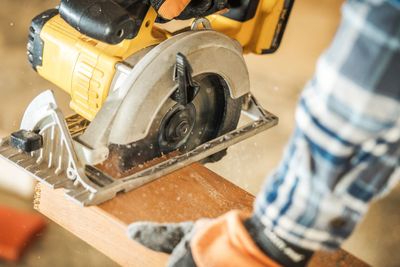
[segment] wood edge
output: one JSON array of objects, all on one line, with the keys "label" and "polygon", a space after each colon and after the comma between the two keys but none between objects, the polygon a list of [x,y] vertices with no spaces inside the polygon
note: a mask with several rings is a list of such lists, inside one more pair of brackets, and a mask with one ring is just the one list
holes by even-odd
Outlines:
[{"label": "wood edge", "polygon": [[[130,266],[134,267],[141,266],[164,266],[168,256],[164,254],[154,252],[130,240],[126,234],[126,230],[127,224],[100,207],[96,206],[87,207],[83,208],[65,197],[63,190],[54,190],[43,184],[38,183],[35,188],[34,203],[35,209],[92,246],[122,266]],[[310,262],[309,267],[318,267],[322,266],[329,267],[338,266],[367,267],[368,265],[342,249],[332,253],[326,252],[317,252]],[[104,229],[101,232],[108,230],[112,237],[99,235],[94,231],[88,231],[88,229]],[[69,220],[65,220],[61,214],[69,214]],[[58,213],[54,211],[62,211],[62,213]],[[79,225],[73,225],[72,221]],[[91,228],[87,225],[91,223]],[[83,224],[80,227],[79,223]]]},{"label": "wood edge", "polygon": [[[97,207],[82,207],[65,198],[63,190],[54,190],[47,186],[42,184],[38,184],[35,196],[36,208],[39,212],[69,231],[119,264],[123,266],[135,267],[150,266],[165,266],[167,255],[152,251],[129,239],[126,233],[126,224],[116,221],[114,216],[111,216]],[[109,232],[105,236],[103,232]]]}]

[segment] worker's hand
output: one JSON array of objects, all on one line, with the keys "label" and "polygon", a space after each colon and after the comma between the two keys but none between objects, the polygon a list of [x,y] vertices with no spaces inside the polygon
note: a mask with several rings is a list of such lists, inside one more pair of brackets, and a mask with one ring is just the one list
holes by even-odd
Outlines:
[{"label": "worker's hand", "polygon": [[172,224],[160,224],[149,222],[139,222],[130,225],[128,231],[129,236],[134,240],[151,249],[160,252],[171,254],[169,259],[168,266],[195,266],[191,253],[190,246],[190,241],[192,238],[198,225],[195,228],[195,223],[191,222],[187,222]]},{"label": "worker's hand", "polygon": [[169,20],[174,19],[187,19],[205,16],[212,14],[225,8],[227,8],[228,4],[228,0],[150,0],[151,4],[162,18]]},{"label": "worker's hand", "polygon": [[[129,227],[128,233],[132,239],[153,250],[166,253],[171,254],[168,264],[169,267],[186,266],[210,267],[225,266],[259,266],[274,267],[281,266],[263,253],[250,236],[248,229],[243,223],[248,217],[236,211],[232,211],[216,219],[203,219],[194,223],[188,222],[173,224],[161,224],[145,222],[132,223]],[[251,232],[258,232],[254,228]]]}]

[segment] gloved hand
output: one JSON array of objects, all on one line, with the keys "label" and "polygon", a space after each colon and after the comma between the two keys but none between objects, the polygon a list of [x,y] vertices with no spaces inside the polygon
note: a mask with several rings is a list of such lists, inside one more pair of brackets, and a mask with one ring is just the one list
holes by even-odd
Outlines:
[{"label": "gloved hand", "polygon": [[[160,224],[148,222],[140,222],[131,224],[128,229],[128,234],[132,239],[153,250],[170,254],[168,267],[189,266],[207,267],[232,266],[262,266],[267,267],[290,266],[305,266],[312,253],[301,249],[294,252],[298,257],[294,263],[279,249],[271,243],[263,233],[264,227],[258,219],[251,218],[237,211],[232,211],[216,219],[203,219],[196,222],[187,222],[172,224]],[[278,264],[279,260],[283,264]]]},{"label": "gloved hand", "polygon": [[149,222],[140,222],[129,225],[128,232],[129,236],[134,240],[155,251],[171,254],[167,265],[171,267],[182,266],[196,266],[193,259],[190,247],[190,242],[196,230],[202,222],[192,223],[194,222],[186,222],[173,224],[160,224]]},{"label": "gloved hand", "polygon": [[169,20],[174,19],[181,19],[181,20],[199,17],[206,16],[228,7],[228,0],[150,0],[150,3],[162,18]]}]

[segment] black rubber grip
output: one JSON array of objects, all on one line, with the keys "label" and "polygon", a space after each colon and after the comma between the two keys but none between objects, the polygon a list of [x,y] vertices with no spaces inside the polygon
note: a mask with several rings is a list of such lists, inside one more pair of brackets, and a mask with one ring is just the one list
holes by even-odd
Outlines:
[{"label": "black rubber grip", "polygon": [[[129,1],[95,0],[62,0],[59,8],[59,12],[62,18],[81,33],[94,39],[111,44],[117,44],[126,39],[131,39],[136,37],[145,16],[148,10],[149,6],[141,1]],[[133,15],[125,9],[134,2],[135,7]]]},{"label": "black rubber grip", "polygon": [[29,31],[28,39],[27,50],[28,59],[34,70],[36,71],[38,66],[42,66],[43,57],[43,53],[44,43],[40,36],[43,27],[46,23],[48,21],[59,13],[57,9],[50,9],[40,14],[33,19],[30,26]]},{"label": "black rubber grip", "polygon": [[[228,0],[192,0],[177,18],[177,19],[182,20],[190,19],[192,18],[203,17],[216,13],[216,12],[224,9],[229,7],[228,2]],[[158,2],[160,1],[154,0],[152,1],[154,2]]]},{"label": "black rubber grip", "polygon": [[229,3],[230,7],[228,12],[222,15],[224,16],[232,19],[238,21],[243,22],[247,21],[251,19],[255,16],[256,12],[259,2],[259,0],[230,0]]},{"label": "black rubber grip", "polygon": [[19,131],[12,133],[10,139],[10,143],[12,147],[16,148],[28,153],[38,150],[43,147],[43,139],[41,135],[33,131],[19,130]]}]

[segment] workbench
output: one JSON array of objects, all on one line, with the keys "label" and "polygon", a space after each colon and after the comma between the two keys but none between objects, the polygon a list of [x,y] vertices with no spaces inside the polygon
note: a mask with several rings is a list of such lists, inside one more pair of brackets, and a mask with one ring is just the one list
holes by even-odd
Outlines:
[{"label": "workbench", "polygon": [[[34,203],[36,209],[46,216],[88,243],[109,257],[122,266],[152,266],[165,266],[167,255],[154,252],[129,239],[126,233],[127,224],[138,221],[177,222],[188,220],[193,220],[203,217],[216,217],[232,209],[238,209],[250,211],[255,197],[199,164],[191,165],[127,193],[120,194],[115,198],[98,206],[82,207],[65,198],[63,190],[54,190],[42,184],[37,184]],[[349,266],[354,267],[362,267],[369,266],[342,249],[334,253],[317,253],[310,264],[311,267]]]}]

